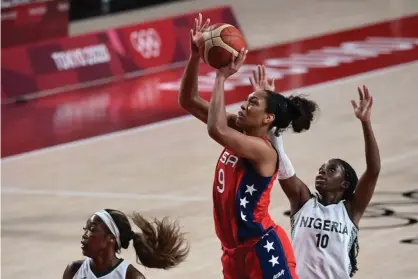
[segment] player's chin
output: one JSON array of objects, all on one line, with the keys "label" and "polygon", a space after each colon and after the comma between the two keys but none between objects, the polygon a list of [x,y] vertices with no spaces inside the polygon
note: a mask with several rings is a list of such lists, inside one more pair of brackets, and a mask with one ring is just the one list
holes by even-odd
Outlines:
[{"label": "player's chin", "polygon": [[83,256],[90,257],[91,255],[91,254],[88,249],[88,248],[84,246],[83,248],[83,246],[81,247],[82,253]]},{"label": "player's chin", "polygon": [[236,126],[240,128],[244,128],[245,126],[244,118],[238,116],[235,121]]},{"label": "player's chin", "polygon": [[325,183],[321,182],[316,182],[315,185],[316,190],[320,193],[322,192],[326,192],[327,186]]},{"label": "player's chin", "polygon": [[85,249],[81,248],[82,254],[84,256],[88,256],[88,253]]}]

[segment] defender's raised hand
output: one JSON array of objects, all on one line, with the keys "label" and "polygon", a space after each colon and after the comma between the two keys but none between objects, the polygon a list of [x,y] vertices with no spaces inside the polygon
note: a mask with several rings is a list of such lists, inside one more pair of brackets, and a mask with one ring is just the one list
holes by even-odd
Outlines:
[{"label": "defender's raised hand", "polygon": [[252,84],[254,91],[262,90],[266,90],[275,91],[275,83],[274,85],[275,80],[273,79],[268,79],[267,75],[266,74],[266,69],[264,65],[257,65],[257,70],[253,70],[253,77],[249,77],[251,85]]},{"label": "defender's raised hand", "polygon": [[363,84],[363,88],[358,87],[359,99],[358,103],[354,100],[351,100],[352,105],[356,116],[359,119],[363,122],[367,122],[370,121],[371,112],[373,103],[373,96],[370,95],[368,88],[364,85]]}]

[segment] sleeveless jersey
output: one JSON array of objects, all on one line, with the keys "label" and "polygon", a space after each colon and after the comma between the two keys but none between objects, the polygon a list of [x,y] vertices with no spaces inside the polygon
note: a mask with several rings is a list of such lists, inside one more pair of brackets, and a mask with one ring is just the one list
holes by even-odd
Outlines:
[{"label": "sleeveless jersey", "polygon": [[74,276],[73,279],[98,279],[96,278],[105,279],[125,279],[126,275],[127,269],[129,265],[125,260],[122,260],[112,271],[105,275],[104,276],[96,277],[91,270],[90,265],[91,258],[86,258],[77,272]]},{"label": "sleeveless jersey", "polygon": [[295,214],[291,218],[291,236],[292,244],[297,262],[297,272],[301,278],[317,279],[330,278],[346,279],[350,278],[351,267],[349,257],[350,250],[357,236],[358,230],[351,220],[344,205],[344,201],[326,206],[319,203],[316,197],[313,197]]},{"label": "sleeveless jersey", "polygon": [[220,240],[223,247],[228,248],[234,248],[248,240],[261,237],[266,233],[268,229],[275,225],[268,212],[268,208],[270,203],[270,192],[278,172],[278,168],[272,177],[264,177],[258,174],[247,159],[239,157],[228,149],[224,149],[221,154],[216,167],[213,186],[213,210],[216,234]]}]

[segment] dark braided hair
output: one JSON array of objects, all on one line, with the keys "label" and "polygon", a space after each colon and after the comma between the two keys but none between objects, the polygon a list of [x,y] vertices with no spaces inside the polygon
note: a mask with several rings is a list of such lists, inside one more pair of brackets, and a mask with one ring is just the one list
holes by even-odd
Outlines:
[{"label": "dark braided hair", "polygon": [[[343,195],[343,199],[350,201],[352,200],[358,181],[358,177],[355,171],[351,165],[345,161],[341,159],[333,159],[340,163],[344,169],[345,175],[345,179],[349,184]],[[351,268],[350,277],[354,277],[353,276],[357,270],[358,272],[357,262],[357,258],[359,251],[359,249],[358,238],[356,237],[351,247],[349,252],[349,256]]]},{"label": "dark braided hair", "polygon": [[275,134],[277,136],[291,125],[294,132],[299,133],[305,130],[309,130],[311,123],[314,118],[314,114],[318,107],[316,103],[301,96],[291,96],[287,98],[281,94],[265,89],[267,102],[266,112],[275,114],[275,118],[271,125],[270,129],[276,127]]}]

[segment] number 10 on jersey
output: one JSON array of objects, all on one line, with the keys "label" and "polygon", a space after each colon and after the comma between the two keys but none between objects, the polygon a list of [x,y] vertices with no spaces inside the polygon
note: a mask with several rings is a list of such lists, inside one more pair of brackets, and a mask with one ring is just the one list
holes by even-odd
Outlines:
[{"label": "number 10 on jersey", "polygon": [[316,245],[319,249],[320,247],[322,248],[326,248],[328,245],[329,240],[329,236],[326,234],[322,234],[318,233],[317,235],[316,233]]}]

